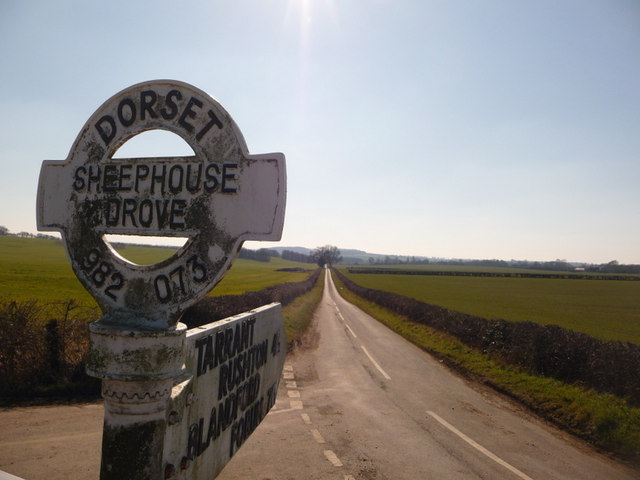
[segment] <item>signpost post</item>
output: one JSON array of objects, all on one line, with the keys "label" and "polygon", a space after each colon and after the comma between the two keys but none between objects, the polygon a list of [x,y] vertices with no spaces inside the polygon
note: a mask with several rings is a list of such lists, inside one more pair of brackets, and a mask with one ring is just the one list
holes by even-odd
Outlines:
[{"label": "signpost post", "polygon": [[[61,232],[75,274],[100,305],[104,316],[90,327],[91,350],[86,372],[103,380],[102,392],[105,402],[101,479],[213,479],[273,405],[284,358],[282,314],[278,303],[191,331],[178,321],[185,309],[211,290],[229,268],[245,240],[279,240],[283,227],[286,190],[285,158],[281,153],[250,155],[238,127],[219,103],[202,91],[182,82],[159,80],[131,86],[106,101],[86,122],[65,161],[43,161],[38,188],[37,221],[39,230]],[[184,246],[170,258],[155,265],[139,266],[119,256],[103,235],[116,234],[189,237]],[[129,138],[150,129],[164,129],[181,136],[194,152],[194,156],[118,159],[112,156]]]}]

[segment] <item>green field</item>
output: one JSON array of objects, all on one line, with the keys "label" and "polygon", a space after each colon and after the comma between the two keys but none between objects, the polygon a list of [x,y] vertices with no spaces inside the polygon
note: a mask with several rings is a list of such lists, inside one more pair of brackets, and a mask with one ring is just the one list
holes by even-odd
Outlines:
[{"label": "green field", "polygon": [[[54,240],[21,238],[10,236],[0,236],[0,296],[7,299],[20,301],[29,300],[36,300],[46,303],[53,303],[73,299],[84,305],[95,305],[94,301],[82,286],[74,274],[61,242]],[[295,282],[305,280],[316,266],[288,261],[273,257],[271,262],[260,262],[242,259],[237,260],[221,282],[209,295],[235,295],[250,291],[256,291],[272,285],[288,282]],[[153,264],[173,254],[171,249],[151,247],[127,246],[119,252],[128,259],[139,264]],[[279,268],[303,267],[309,272],[277,272]]]},{"label": "green field", "polygon": [[[529,321],[545,324],[556,324],[565,328],[583,332],[599,338],[628,341],[640,344],[640,281],[599,280],[581,280],[522,278],[398,275],[394,274],[351,274],[345,269],[340,270],[360,286],[391,292],[450,309],[487,318],[499,318],[512,321]],[[495,271],[500,269],[493,268],[488,270]]]}]

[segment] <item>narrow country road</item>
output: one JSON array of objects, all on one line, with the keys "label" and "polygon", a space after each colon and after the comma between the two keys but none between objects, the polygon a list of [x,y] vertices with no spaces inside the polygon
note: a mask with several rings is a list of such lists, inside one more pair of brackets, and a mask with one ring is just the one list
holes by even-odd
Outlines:
[{"label": "narrow country road", "polygon": [[244,478],[269,479],[307,478],[350,480],[355,479],[519,479],[552,480],[623,479],[640,478],[639,474],[615,463],[567,435],[539,421],[523,409],[487,389],[469,384],[432,358],[341,298],[327,273],[323,299],[315,317],[316,343],[289,359],[282,390],[287,392],[289,401],[280,402],[246,450],[241,451],[219,478],[228,480]]},{"label": "narrow country road", "polygon": [[[305,345],[287,358],[275,407],[217,478],[221,480],[429,480],[479,479],[496,480],[613,480],[640,479],[640,473],[611,460],[582,443],[538,420],[523,409],[486,388],[469,383],[452,373],[440,363],[341,298],[327,274],[324,293]],[[86,480],[99,478],[102,405],[88,405],[24,408],[0,411],[0,470],[28,480]]]}]

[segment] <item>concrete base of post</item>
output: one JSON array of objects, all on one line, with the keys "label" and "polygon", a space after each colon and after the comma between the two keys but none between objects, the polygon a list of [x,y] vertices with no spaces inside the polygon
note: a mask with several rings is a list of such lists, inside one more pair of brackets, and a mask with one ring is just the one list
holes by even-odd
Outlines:
[{"label": "concrete base of post", "polygon": [[102,445],[101,480],[147,480],[164,478],[162,459],[163,446],[166,427],[166,411],[174,380],[184,374],[186,325],[180,324],[174,329],[163,331],[138,331],[97,322],[90,325],[90,335],[91,347],[86,369],[88,374],[102,379],[102,393],[105,403],[105,415]]}]

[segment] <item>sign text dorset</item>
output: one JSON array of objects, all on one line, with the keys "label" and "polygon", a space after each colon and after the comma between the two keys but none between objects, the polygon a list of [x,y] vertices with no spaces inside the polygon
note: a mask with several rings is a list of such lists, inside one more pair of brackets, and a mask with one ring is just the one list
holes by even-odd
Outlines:
[{"label": "sign text dorset", "polygon": [[[131,313],[136,312],[137,322],[151,328],[162,328],[175,324],[184,309],[212,288],[228,268],[244,240],[279,240],[283,226],[285,195],[285,167],[283,154],[250,155],[239,130],[230,116],[213,98],[192,86],[176,81],[161,80],[135,85],[122,91],[103,104],[86,123],[77,138],[66,161],[44,161],[38,191],[38,229],[60,231],[63,235],[74,270],[82,283],[95,297],[106,315],[106,321],[131,323]],[[105,233],[116,234],[189,237],[185,246],[168,261],[149,266],[134,265],[117,254],[103,238]],[[194,151],[193,157],[113,158],[118,148],[131,137],[150,129],[164,129],[179,135]]]}]

